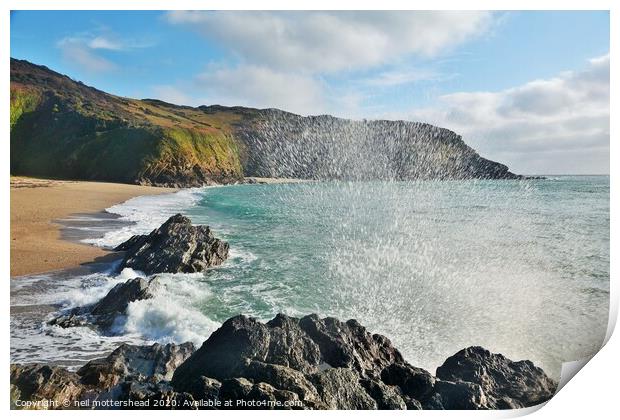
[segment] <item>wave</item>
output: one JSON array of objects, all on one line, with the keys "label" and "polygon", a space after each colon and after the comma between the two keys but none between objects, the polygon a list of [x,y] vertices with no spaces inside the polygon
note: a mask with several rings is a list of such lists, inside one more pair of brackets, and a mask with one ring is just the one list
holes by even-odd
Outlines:
[{"label": "wave", "polygon": [[121,221],[131,222],[127,225],[105,233],[102,237],[82,239],[82,242],[105,248],[113,248],[134,235],[147,233],[158,227],[171,216],[177,213],[183,212],[197,204],[202,197],[205,189],[210,187],[184,189],[175,193],[156,195],[141,196],[133,198],[123,203],[115,205],[106,209],[107,212],[118,215]]}]

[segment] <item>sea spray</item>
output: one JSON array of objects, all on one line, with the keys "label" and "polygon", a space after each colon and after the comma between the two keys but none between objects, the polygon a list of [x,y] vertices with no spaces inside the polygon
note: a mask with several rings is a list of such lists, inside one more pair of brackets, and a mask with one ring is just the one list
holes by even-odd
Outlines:
[{"label": "sea spray", "polygon": [[[182,195],[172,194],[165,199],[179,202],[166,207],[187,214],[195,223],[208,224],[231,243],[231,257],[222,266],[197,276],[163,276],[164,290],[150,305],[144,301],[130,305],[128,317],[117,325],[119,337],[101,336],[85,327],[64,329],[44,325],[53,312],[94,299],[132,273],[117,276],[111,271],[85,275],[55,273],[12,281],[11,358],[15,361],[48,361],[73,366],[112,350],[119,342],[192,341],[199,345],[223,320],[241,313],[268,320],[278,311],[297,316],[313,312],[342,319],[356,318],[372,330],[387,335],[415,365],[433,369],[455,350],[474,344],[481,345],[515,359],[531,359],[555,377],[562,361],[578,358],[596,351],[605,333],[609,292],[609,177],[562,177],[556,180],[498,181],[340,181],[277,185],[241,185],[199,190],[188,208]],[[151,218],[157,210],[147,202],[144,218]],[[145,223],[139,233],[147,233],[152,228]]]}]

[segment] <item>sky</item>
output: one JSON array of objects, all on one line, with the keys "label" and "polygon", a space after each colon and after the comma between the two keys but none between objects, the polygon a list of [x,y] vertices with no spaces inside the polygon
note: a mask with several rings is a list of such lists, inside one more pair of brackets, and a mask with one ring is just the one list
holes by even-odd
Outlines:
[{"label": "sky", "polygon": [[328,114],[355,119],[400,119],[427,122],[451,129],[485,157],[507,164],[515,172],[525,174],[609,174],[609,13],[592,11],[436,12],[430,11],[344,12],[108,11],[15,11],[11,13],[11,56],[40,64],[109,93],[136,98],[154,98],[185,105],[221,104],[283,109],[304,115]]}]

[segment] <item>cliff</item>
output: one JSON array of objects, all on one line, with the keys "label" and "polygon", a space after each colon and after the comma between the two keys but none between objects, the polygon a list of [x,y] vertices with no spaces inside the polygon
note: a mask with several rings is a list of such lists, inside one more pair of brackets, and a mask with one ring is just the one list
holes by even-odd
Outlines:
[{"label": "cliff", "polygon": [[504,165],[482,158],[454,132],[427,124],[401,121],[355,121],[326,116],[304,117],[274,109],[259,110],[241,107],[204,106],[197,107],[179,106],[157,100],[124,98],[103,92],[48,69],[22,60],[11,59],[11,174],[67,179],[78,179],[174,186],[199,186],[207,184],[237,182],[245,176],[288,177],[314,179],[461,179],[472,178],[509,179],[518,178]]}]

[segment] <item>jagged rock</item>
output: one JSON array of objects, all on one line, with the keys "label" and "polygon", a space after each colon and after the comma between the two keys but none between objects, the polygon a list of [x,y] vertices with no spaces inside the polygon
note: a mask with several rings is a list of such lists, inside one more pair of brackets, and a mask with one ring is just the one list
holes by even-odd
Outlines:
[{"label": "jagged rock", "polygon": [[191,394],[196,400],[209,401],[213,401],[218,400],[219,396],[219,392],[221,387],[221,382],[214,379],[201,376],[188,387],[187,392]]},{"label": "jagged rock", "polygon": [[89,321],[85,316],[74,313],[68,313],[70,314],[60,316],[53,319],[48,322],[49,325],[56,326],[63,328],[68,328],[84,326],[89,325]]},{"label": "jagged rock", "polygon": [[[22,365],[12,364],[10,368],[11,400],[12,405],[16,408],[53,409],[72,408],[62,405],[66,401],[78,401],[85,388],[80,382],[79,376],[63,368],[38,364],[30,364]],[[29,407],[24,407],[24,402],[32,402],[37,403]]]},{"label": "jagged rock", "polygon": [[269,330],[270,339],[265,362],[286,366],[307,373],[316,371],[321,362],[321,351],[318,345],[308,334],[303,328],[299,320],[282,314],[277,314],[275,318],[270,321],[266,324]]},{"label": "jagged rock", "polygon": [[[223,381],[221,385],[220,390],[219,397],[221,401],[226,401],[235,402],[241,399],[247,399],[254,385],[252,382],[244,378],[231,378]],[[238,408],[236,407],[229,407],[232,408]]]},{"label": "jagged rock", "polygon": [[371,335],[355,319],[344,323],[334,318],[320,319],[316,314],[299,319],[279,314],[270,322],[263,324],[255,319],[239,315],[228,320],[208,338],[200,349],[182,366],[176,371],[172,381],[178,385],[189,384],[199,376],[203,376],[224,379],[241,375],[245,367],[244,361],[247,359],[290,367],[303,373],[317,372],[321,367],[343,367],[352,368],[362,376],[379,377],[381,368],[392,363],[404,361],[399,352],[393,347],[388,339],[378,334]]},{"label": "jagged rock", "polygon": [[92,305],[81,307],[73,308],[68,314],[57,317],[48,322],[49,325],[55,325],[64,328],[92,325],[107,329],[111,326],[119,315],[124,315],[128,306],[131,302],[153,298],[154,291],[158,286],[157,279],[155,278],[148,281],[142,278],[135,278],[116,285],[108,292],[104,298]]},{"label": "jagged rock", "polygon": [[266,383],[260,382],[255,384],[245,378],[232,378],[224,381],[220,389],[220,393],[219,397],[223,407],[229,409],[284,409],[303,408],[293,404],[300,399],[294,392],[284,390],[280,390]]},{"label": "jagged rock", "polygon": [[285,366],[260,362],[254,360],[248,362],[240,373],[240,375],[256,382],[263,382],[268,383],[279,389],[285,389],[293,392],[306,402],[307,406],[314,406],[320,402],[320,398],[315,387],[309,379],[301,372]]},{"label": "jagged rock", "polygon": [[153,383],[145,382],[131,381],[122,383],[119,388],[119,393],[115,400],[121,401],[140,402],[144,404],[128,405],[129,409],[182,410],[193,410],[198,409],[196,402],[190,393],[181,393],[174,391],[170,385],[166,382]]},{"label": "jagged rock", "polygon": [[327,409],[377,409],[379,404],[369,395],[360,383],[360,378],[358,373],[348,368],[334,368],[323,371],[317,374],[313,374],[310,379],[316,387],[322,402]]},{"label": "jagged rock", "polygon": [[412,402],[407,404],[400,393],[393,387],[389,386],[382,382],[368,379],[363,379],[359,382],[369,395],[376,401],[378,409],[406,409],[409,405],[413,406]]},{"label": "jagged rock", "polygon": [[418,400],[423,400],[434,391],[435,380],[430,373],[422,369],[411,366],[407,364],[392,364],[381,371],[381,379],[385,384],[398,386],[405,395]]},{"label": "jagged rock", "polygon": [[437,368],[436,377],[446,381],[465,381],[479,385],[488,399],[489,408],[521,408],[539,404],[551,398],[554,394],[558,384],[548,377],[543,370],[537,367],[529,360],[513,362],[500,354],[494,354],[481,347],[470,347],[460,351],[446,360],[443,365]]},{"label": "jagged rock", "polygon": [[153,289],[158,286],[155,278],[148,282],[142,278],[135,278],[116,285],[107,293],[107,295],[94,305],[90,313],[95,316],[105,316],[112,315],[114,316],[125,313],[129,303],[136,301],[153,298]]},{"label": "jagged rock", "polygon": [[299,320],[299,326],[319,347],[322,361],[332,367],[343,367],[352,368],[363,376],[378,377],[382,368],[393,363],[403,363],[404,359],[398,350],[392,346],[390,340],[380,334],[371,334],[354,319],[342,322],[335,318],[325,318],[321,319],[314,313]]},{"label": "jagged rock", "polygon": [[[480,409],[493,408],[533,405],[551,397],[554,382],[529,362],[511,362],[499,355],[476,351],[463,351],[449,359],[438,371],[439,382],[428,371],[407,364],[387,338],[377,334],[371,334],[355,320],[342,322],[334,318],[321,319],[314,314],[299,319],[279,314],[266,324],[241,315],[228,320],[206,340],[202,347],[177,369],[171,381],[176,390],[187,390],[197,378],[204,376],[223,381],[240,378],[252,383],[268,383],[276,389],[294,392],[309,408],[344,407],[410,408]],[[507,378],[515,377],[517,389],[502,387],[481,374],[486,368],[495,376],[498,370]],[[526,384],[532,382],[534,395],[525,397]],[[468,364],[460,363],[458,357],[464,357]],[[524,384],[523,393],[518,393],[520,384]],[[528,382],[523,375],[537,379]],[[243,387],[236,381],[236,392]]]},{"label": "jagged rock", "polygon": [[189,342],[179,345],[171,344],[163,345],[156,343],[151,346],[139,346],[124,344],[119,347],[108,356],[104,358],[91,361],[78,370],[82,383],[94,386],[103,389],[109,389],[128,378],[139,381],[158,382],[164,380],[170,380],[175,369],[185,361],[195,350],[194,345]]},{"label": "jagged rock", "polygon": [[165,405],[151,408],[178,409],[199,408],[203,409],[248,408],[369,409],[478,409],[519,408],[541,403],[552,397],[557,384],[529,361],[514,362],[478,347],[464,349],[448,359],[437,371],[437,378],[425,370],[409,365],[385,337],[370,333],[353,319],[347,322],[310,315],[299,319],[279,314],[267,324],[241,315],[229,319],[195,351],[192,344],[140,346],[123,345],[106,358],[89,362],[75,374],[62,369],[39,365],[11,366],[11,398],[81,398],[123,401],[135,401]]},{"label": "jagged rock", "polygon": [[148,235],[136,235],[114,249],[127,252],[118,269],[129,267],[147,274],[160,273],[186,273],[201,272],[212,266],[220,265],[228,256],[229,243],[216,239],[208,226],[193,226],[189,218],[176,213],[163,224]]},{"label": "jagged rock", "polygon": [[492,408],[489,404],[487,398],[482,389],[479,385],[468,382],[454,382],[438,380],[435,384],[435,389],[436,393],[435,404],[439,404],[442,409],[453,410],[464,410],[485,409]]},{"label": "jagged rock", "polygon": [[175,371],[172,382],[175,386],[183,389],[189,387],[200,375],[221,380],[238,376],[245,364],[245,359],[265,360],[269,343],[269,332],[267,327],[255,319],[240,315],[229,319],[204,342],[200,349],[196,352],[182,365]]}]

